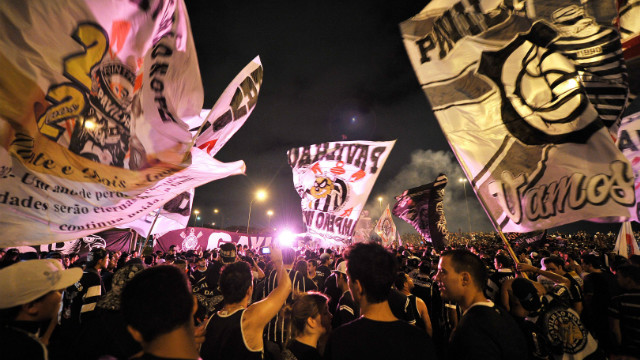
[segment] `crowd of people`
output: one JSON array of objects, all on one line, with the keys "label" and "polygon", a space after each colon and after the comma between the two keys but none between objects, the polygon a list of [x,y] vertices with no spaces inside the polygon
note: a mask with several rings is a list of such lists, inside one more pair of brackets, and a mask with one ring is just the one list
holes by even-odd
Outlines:
[{"label": "crowd of people", "polygon": [[634,255],[628,259],[611,253],[613,243],[604,235],[595,239],[583,233],[569,237],[551,236],[515,246],[516,262],[494,234],[475,234],[471,240],[453,235],[449,247],[439,252],[428,245],[387,248],[375,243],[359,243],[343,248],[250,248],[228,242],[208,251],[181,251],[173,245],[166,252],[140,253],[111,252],[96,247],[83,257],[58,253],[20,254],[16,249],[0,250],[0,358],[8,359],[289,359],[640,359],[640,256]]}]

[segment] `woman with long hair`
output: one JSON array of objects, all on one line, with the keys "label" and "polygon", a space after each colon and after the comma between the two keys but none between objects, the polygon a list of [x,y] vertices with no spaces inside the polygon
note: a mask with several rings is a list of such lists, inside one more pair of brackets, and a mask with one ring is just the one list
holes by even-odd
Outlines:
[{"label": "woman with long hair", "polygon": [[328,299],[324,294],[312,292],[302,294],[294,301],[289,311],[291,338],[282,354],[283,360],[313,360],[322,359],[317,349],[318,343],[321,337],[328,335],[331,328],[331,315],[328,310]]}]

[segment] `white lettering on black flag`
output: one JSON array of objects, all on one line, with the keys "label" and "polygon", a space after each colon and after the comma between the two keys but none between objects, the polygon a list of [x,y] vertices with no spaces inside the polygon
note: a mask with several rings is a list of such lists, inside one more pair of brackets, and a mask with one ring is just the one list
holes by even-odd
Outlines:
[{"label": "white lettering on black flag", "polygon": [[519,8],[497,2],[473,0],[468,2],[431,2],[421,13],[401,24],[405,45],[415,71],[443,131],[490,217],[504,232],[524,232],[556,226],[580,220],[618,221],[628,218],[634,202],[632,169],[613,142],[628,95],[626,70],[622,56],[619,34],[615,28],[596,21],[589,6],[562,0],[511,3]]},{"label": "white lettering on black flag", "polygon": [[347,243],[351,241],[358,218],[373,186],[395,142],[346,141],[342,142],[330,142],[290,149],[287,154],[289,163],[292,168],[294,186],[301,198],[303,217],[308,233],[329,240]]}]

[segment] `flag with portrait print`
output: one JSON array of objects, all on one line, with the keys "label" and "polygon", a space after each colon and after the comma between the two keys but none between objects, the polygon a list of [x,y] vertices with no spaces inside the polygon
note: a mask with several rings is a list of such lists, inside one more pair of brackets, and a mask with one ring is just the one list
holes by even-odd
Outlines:
[{"label": "flag with portrait print", "polygon": [[441,127],[475,192],[497,229],[507,232],[525,232],[552,227],[584,219],[607,222],[628,219],[635,204],[632,167],[613,143],[629,96],[629,81],[618,30],[613,24],[617,15],[614,2],[584,1],[571,0],[501,1],[495,0],[449,1],[443,0],[430,2],[419,14],[401,24],[404,43],[415,72]]},{"label": "flag with portrait print", "polygon": [[351,243],[360,214],[375,182],[388,156],[396,141],[375,142],[371,141],[342,141],[340,142],[328,142],[290,149],[287,153],[289,163],[292,168],[294,186],[300,198],[304,222],[307,228],[307,234],[331,241],[347,244]]},{"label": "flag with portrait print", "polygon": [[[0,4],[0,102],[0,223],[4,236],[0,241],[0,247],[53,243],[80,238],[141,218],[184,192],[210,181],[245,172],[244,162],[222,163],[213,159],[204,149],[192,148],[193,138],[190,128],[202,123],[203,88],[187,11],[183,0],[151,1],[62,0],[58,1],[4,1]],[[253,100],[255,94],[241,94]]]},{"label": "flag with portrait print", "polygon": [[377,223],[374,229],[377,235],[381,238],[383,246],[388,246],[394,243],[397,239],[397,230],[396,226],[393,221],[390,210],[388,204],[385,210],[384,210]]}]

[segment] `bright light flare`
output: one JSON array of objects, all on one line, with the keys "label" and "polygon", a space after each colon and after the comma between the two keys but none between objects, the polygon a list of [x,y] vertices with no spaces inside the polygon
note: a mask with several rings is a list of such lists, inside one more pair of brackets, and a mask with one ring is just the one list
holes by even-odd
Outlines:
[{"label": "bright light flare", "polygon": [[295,234],[293,233],[289,230],[284,230],[279,234],[278,241],[280,246],[283,247],[291,247],[293,244],[295,240]]}]

